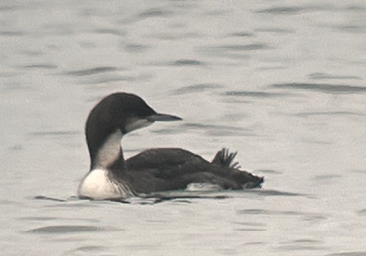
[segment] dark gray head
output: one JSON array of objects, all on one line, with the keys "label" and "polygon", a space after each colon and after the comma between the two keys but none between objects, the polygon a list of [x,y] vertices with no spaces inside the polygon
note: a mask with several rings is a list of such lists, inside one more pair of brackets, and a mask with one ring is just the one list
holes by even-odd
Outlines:
[{"label": "dark gray head", "polygon": [[122,132],[122,135],[132,131],[149,125],[157,121],[173,121],[182,120],[181,118],[171,115],[157,113],[150,107],[139,97],[137,95],[125,93],[114,93],[104,98],[90,111],[85,128],[86,137],[90,155],[92,160],[92,162],[99,150],[104,144],[108,137],[118,131]]}]

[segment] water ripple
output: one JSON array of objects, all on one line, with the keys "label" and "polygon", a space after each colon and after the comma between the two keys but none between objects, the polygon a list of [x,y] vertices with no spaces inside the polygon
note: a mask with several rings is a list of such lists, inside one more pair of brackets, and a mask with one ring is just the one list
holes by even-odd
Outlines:
[{"label": "water ripple", "polygon": [[307,10],[303,7],[288,7],[284,6],[282,7],[275,7],[259,10],[255,12],[259,13],[274,14],[285,14],[287,15],[296,14],[298,13]]},{"label": "water ripple", "polygon": [[212,57],[221,57],[235,59],[247,59],[251,56],[250,55],[249,53],[257,51],[266,50],[272,49],[273,48],[264,43],[254,43],[252,44],[232,44],[213,46],[209,46],[197,47],[197,51],[207,56]]},{"label": "water ripple", "polygon": [[295,30],[290,29],[276,28],[258,28],[260,29],[255,29],[256,32],[266,32],[270,33],[285,34],[295,33]]},{"label": "water ripple", "polygon": [[280,171],[265,169],[267,170],[258,169],[260,170],[254,170],[257,172],[267,174],[274,174],[279,175],[284,173]]},{"label": "water ripple", "polygon": [[78,252],[84,253],[88,253],[88,255],[91,255],[89,254],[94,252],[101,253],[99,252],[103,251],[107,248],[103,246],[82,246],[75,249],[69,250],[66,253],[66,255],[77,255]]},{"label": "water ripple", "polygon": [[102,29],[95,29],[94,31],[99,34],[108,34],[112,35],[123,36],[127,34],[125,31],[118,30],[116,29],[111,29],[106,28]]},{"label": "water ripple", "polygon": [[335,253],[324,255],[327,256],[364,256],[366,255],[366,251],[360,251],[356,252],[351,252]]},{"label": "water ripple", "polygon": [[362,216],[366,216],[366,209],[361,209],[363,210],[359,210],[357,213]]},{"label": "water ripple", "polygon": [[232,33],[231,36],[236,37],[253,37],[254,35],[253,33],[247,32],[234,32],[236,33]]},{"label": "water ripple", "polygon": [[328,93],[342,94],[351,93],[362,93],[366,92],[366,87],[356,86],[345,85],[329,84],[323,84],[303,83],[285,83],[281,84],[273,84],[269,86],[273,88],[285,89],[306,90],[321,92]]},{"label": "water ripple", "polygon": [[366,29],[366,26],[364,25],[342,25],[338,26],[334,26],[334,29],[339,30],[342,32],[359,33],[365,33]]},{"label": "water ripple", "polygon": [[69,71],[65,72],[66,75],[75,76],[87,76],[102,73],[110,72],[118,70],[116,67],[95,67],[95,68],[80,70],[73,71]]},{"label": "water ripple", "polygon": [[254,193],[263,196],[286,196],[293,197],[291,196],[312,198],[315,196],[308,194],[302,194],[298,193],[281,191],[275,190],[248,190],[247,193]]},{"label": "water ripple", "polygon": [[256,136],[252,130],[241,127],[230,126],[220,125],[202,124],[200,123],[184,123],[183,125],[182,123],[183,130],[187,132],[191,130],[196,131],[198,130],[206,133],[210,136],[232,136],[234,132],[236,136]]},{"label": "water ripple", "polygon": [[254,44],[234,44],[217,46],[213,46],[203,47],[202,50],[209,51],[245,51],[262,50],[269,49],[271,48],[267,45],[263,43],[256,43]]},{"label": "water ripple", "polygon": [[327,4],[322,4],[324,5],[317,5],[297,6],[280,6],[267,8],[259,10],[256,11],[256,13],[270,14],[279,15],[293,15],[305,12],[318,11],[328,11],[335,10],[335,6]]},{"label": "water ripple", "polygon": [[237,213],[239,214],[258,215],[262,215],[281,216],[300,216],[305,218],[303,220],[307,221],[314,220],[325,220],[326,216],[322,214],[316,213],[303,212],[295,211],[284,211],[276,210],[256,209],[245,209],[241,210],[238,210]]},{"label": "water ripple", "polygon": [[14,11],[18,9],[19,9],[19,7],[14,5],[1,5],[0,8],[0,12]]},{"label": "water ripple", "polygon": [[324,242],[320,240],[308,239],[297,239],[299,240],[294,240],[283,242],[281,244],[278,248],[282,250],[323,250],[326,248],[322,245]]},{"label": "water ripple", "polygon": [[352,112],[350,111],[325,111],[321,112],[302,112],[294,114],[293,115],[293,116],[302,117],[307,117],[305,118],[312,116],[351,116],[349,115],[356,116],[364,116],[364,114]]},{"label": "water ripple", "polygon": [[134,76],[128,75],[124,76],[116,75],[106,75],[106,76],[80,81],[81,84],[104,84],[112,82],[121,81],[130,81],[143,80],[147,78],[148,76],[143,75],[139,76]]},{"label": "water ripple", "polygon": [[221,88],[224,86],[217,84],[196,84],[194,85],[193,85],[182,87],[173,91],[173,94],[183,94],[200,92],[210,90]]},{"label": "water ripple", "polygon": [[265,98],[278,97],[287,96],[290,94],[282,93],[277,93],[258,91],[228,91],[222,94],[225,96],[229,96],[248,97],[252,97]]},{"label": "water ripple", "polygon": [[358,76],[347,76],[335,75],[331,75],[323,73],[311,73],[313,74],[309,74],[309,78],[311,79],[324,80],[328,80],[335,79],[339,80],[344,79],[358,80],[362,80],[362,78]]},{"label": "water ripple", "polygon": [[237,132],[244,131],[249,131],[249,129],[244,129],[246,128],[232,126],[218,125],[205,124],[197,123],[190,123],[188,122],[181,125],[186,129],[190,129],[209,130],[213,130],[217,131],[218,130],[222,130],[228,132],[233,131]]},{"label": "water ripple", "polygon": [[72,136],[77,135],[81,133],[80,131],[53,131],[49,132],[46,131],[42,132],[33,132],[28,134],[29,136],[36,137],[53,136]]},{"label": "water ripple", "polygon": [[159,17],[166,17],[174,13],[171,11],[166,10],[159,8],[152,8],[138,14],[138,16],[142,18]]},{"label": "water ripple", "polygon": [[275,210],[260,209],[256,208],[257,209],[248,209],[238,210],[237,212],[238,214],[253,215],[258,215],[279,216],[296,216],[300,217],[300,220],[305,222],[308,223],[317,223],[328,220],[328,216],[322,213],[304,212],[288,210],[287,211]]},{"label": "water ripple", "polygon": [[327,175],[318,175],[312,178],[313,180],[318,181],[325,181],[332,180],[336,178],[340,178],[342,177],[341,175],[329,174]]},{"label": "water ripple", "polygon": [[188,59],[182,59],[180,60],[175,61],[170,65],[177,66],[192,66],[205,65],[205,63],[200,61]]},{"label": "water ripple", "polygon": [[127,52],[135,53],[140,52],[142,52],[148,49],[149,47],[145,45],[137,44],[126,44],[128,45],[124,46],[124,50]]},{"label": "water ripple", "polygon": [[290,215],[295,216],[293,215],[299,216],[297,215],[302,215],[305,213],[293,211],[278,211],[274,210],[256,209],[245,209],[243,210],[239,210],[238,213],[241,214],[259,215]]},{"label": "water ripple", "polygon": [[108,230],[108,229],[101,227],[92,226],[72,225],[57,225],[53,226],[47,226],[39,228],[32,229],[26,232],[31,233],[35,233],[52,234],[56,234],[75,233],[84,232],[109,231],[114,229],[112,229]]},{"label": "water ripple", "polygon": [[0,36],[22,36],[26,34],[22,31],[1,31],[0,34]]},{"label": "water ripple", "polygon": [[29,65],[28,65],[20,66],[25,69],[55,69],[59,66],[52,64],[31,64]]}]

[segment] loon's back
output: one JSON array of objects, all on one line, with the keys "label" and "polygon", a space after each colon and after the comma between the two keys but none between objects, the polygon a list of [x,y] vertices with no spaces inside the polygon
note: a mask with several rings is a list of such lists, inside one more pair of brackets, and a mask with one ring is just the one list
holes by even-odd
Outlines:
[{"label": "loon's back", "polygon": [[122,174],[124,180],[130,183],[135,192],[140,193],[148,193],[168,190],[185,189],[189,183],[209,183],[218,185],[224,189],[236,189],[260,187],[264,179],[247,172],[238,169],[238,163],[233,162],[236,153],[229,153],[225,148],[217,152],[212,162],[209,162],[198,155],[179,148],[156,148],[146,150],[126,160],[125,165],[127,171]]}]

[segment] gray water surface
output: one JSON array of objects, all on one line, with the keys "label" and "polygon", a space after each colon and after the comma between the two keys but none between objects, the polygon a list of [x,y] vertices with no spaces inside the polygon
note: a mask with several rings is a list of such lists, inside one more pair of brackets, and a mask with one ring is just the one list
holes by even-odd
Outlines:
[{"label": "gray water surface", "polygon": [[[366,255],[366,83],[366,3],[362,0],[338,1],[333,0],[311,1],[224,0],[88,1],[0,1],[0,181],[0,255],[300,255],[355,256]],[[182,116],[183,122],[157,124],[127,135],[122,142],[127,157],[150,147],[183,147],[210,159],[224,146],[239,152],[237,159],[244,168],[266,178],[262,190],[217,193],[229,198],[173,200],[156,204],[134,201],[130,204],[111,202],[92,202],[73,199],[81,178],[88,172],[89,162],[83,131],[88,112],[103,96],[116,91],[137,93],[157,111]],[[36,200],[39,195],[63,199],[67,201]]]}]

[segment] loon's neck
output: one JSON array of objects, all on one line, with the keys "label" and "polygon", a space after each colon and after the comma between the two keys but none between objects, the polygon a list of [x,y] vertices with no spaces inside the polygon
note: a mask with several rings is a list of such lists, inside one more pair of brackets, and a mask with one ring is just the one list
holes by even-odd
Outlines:
[{"label": "loon's neck", "polygon": [[[88,136],[93,133],[87,133],[87,137],[88,145],[91,158],[91,167],[89,173],[85,176],[80,184],[78,191],[78,197],[83,198],[98,200],[123,199],[132,196],[134,193],[126,182],[119,175],[124,169],[125,162],[121,146],[121,141],[123,133],[118,129],[113,132],[103,137],[101,136]],[[98,147],[95,145],[101,145]]]},{"label": "loon's neck", "polygon": [[91,170],[98,169],[102,169],[116,171],[120,171],[124,169],[125,165],[125,161],[123,155],[123,151],[121,146],[121,142],[123,134],[118,128],[116,131],[107,136],[103,143],[97,151],[95,156],[91,157]]}]

